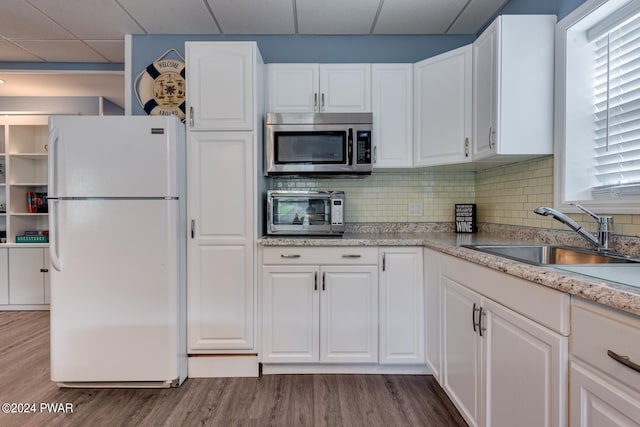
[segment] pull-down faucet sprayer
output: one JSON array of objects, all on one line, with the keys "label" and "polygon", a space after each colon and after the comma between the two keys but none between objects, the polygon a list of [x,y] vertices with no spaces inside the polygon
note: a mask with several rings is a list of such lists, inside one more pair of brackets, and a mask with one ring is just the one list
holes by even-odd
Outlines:
[{"label": "pull-down faucet sprayer", "polygon": [[600,252],[606,252],[612,249],[610,246],[611,233],[613,229],[613,218],[610,216],[599,216],[584,207],[577,204],[572,204],[596,220],[598,224],[598,230],[596,236],[586,230],[578,223],[566,215],[554,209],[546,207],[539,207],[534,209],[534,213],[546,216],[550,216],[555,219],[566,225],[588,241]]}]

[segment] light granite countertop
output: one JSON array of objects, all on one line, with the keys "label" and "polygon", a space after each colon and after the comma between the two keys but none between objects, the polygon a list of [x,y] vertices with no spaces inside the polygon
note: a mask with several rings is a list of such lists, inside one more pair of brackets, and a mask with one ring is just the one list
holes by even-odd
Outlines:
[{"label": "light granite countertop", "polygon": [[[481,252],[460,246],[470,244],[515,244],[554,243],[542,232],[534,230],[535,236],[531,236],[519,229],[517,234],[493,230],[471,234],[457,234],[442,227],[429,229],[393,229],[376,232],[366,229],[356,229],[339,237],[276,237],[270,236],[259,239],[258,243],[263,246],[306,246],[310,247],[333,246],[423,246],[447,254],[545,286],[640,316],[640,288],[625,285],[566,271],[551,266],[536,266]],[[560,239],[560,244],[568,244],[564,240]]]}]

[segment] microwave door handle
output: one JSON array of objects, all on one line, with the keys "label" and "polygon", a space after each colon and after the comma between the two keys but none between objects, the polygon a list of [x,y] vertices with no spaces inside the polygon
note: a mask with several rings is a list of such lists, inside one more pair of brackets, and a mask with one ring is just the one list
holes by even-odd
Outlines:
[{"label": "microwave door handle", "polygon": [[349,165],[353,165],[353,129],[349,127],[348,134],[348,163]]}]

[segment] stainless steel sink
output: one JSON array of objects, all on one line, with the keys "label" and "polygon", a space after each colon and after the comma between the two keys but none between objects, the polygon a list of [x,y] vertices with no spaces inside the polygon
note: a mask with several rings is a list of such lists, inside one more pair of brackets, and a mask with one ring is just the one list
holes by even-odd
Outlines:
[{"label": "stainless steel sink", "polygon": [[461,245],[464,247],[530,264],[537,265],[601,264],[622,263],[639,263],[640,259],[630,258],[624,256],[606,253],[599,253],[595,251],[582,248],[552,245]]}]

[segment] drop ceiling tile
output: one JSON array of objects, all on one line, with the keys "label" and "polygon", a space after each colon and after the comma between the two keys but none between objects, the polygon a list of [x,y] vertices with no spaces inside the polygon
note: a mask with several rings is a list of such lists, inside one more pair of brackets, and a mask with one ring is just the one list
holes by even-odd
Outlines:
[{"label": "drop ceiling tile", "polygon": [[443,34],[466,4],[468,0],[385,0],[373,33],[378,34]]},{"label": "drop ceiling tile", "polygon": [[85,40],[84,42],[101,55],[113,63],[125,63],[125,53],[124,55],[125,48],[123,40]]},{"label": "drop ceiling tile", "polygon": [[462,13],[460,15],[448,32],[448,34],[476,34],[487,22],[490,18],[508,2],[508,0],[472,0]]},{"label": "drop ceiling tile", "polygon": [[28,0],[37,8],[80,39],[90,39],[94,40],[105,39],[110,40],[123,38],[123,34],[139,34],[145,32],[114,0],[84,0],[80,1],[58,0]]},{"label": "drop ceiling tile", "polygon": [[22,40],[16,43],[27,50],[49,62],[96,62],[100,63],[108,61],[82,42],[77,40],[57,40],[53,41],[49,40]]},{"label": "drop ceiling tile", "polygon": [[38,57],[18,46],[8,41],[4,40],[0,40],[0,61],[13,62],[41,62],[44,60]]},{"label": "drop ceiling tile", "polygon": [[299,34],[369,34],[380,4],[379,0],[327,0],[323,1],[311,0],[296,0],[297,9],[298,29]]},{"label": "drop ceiling tile", "polygon": [[45,15],[27,3],[22,0],[3,0],[2,3],[0,17],[0,35],[6,38],[13,39],[73,39],[72,35]]},{"label": "drop ceiling tile", "polygon": [[224,34],[293,34],[295,30],[294,21],[293,0],[207,0],[210,7]]},{"label": "drop ceiling tile", "polygon": [[119,0],[119,2],[130,15],[150,34],[219,34],[219,30],[203,0]]}]

